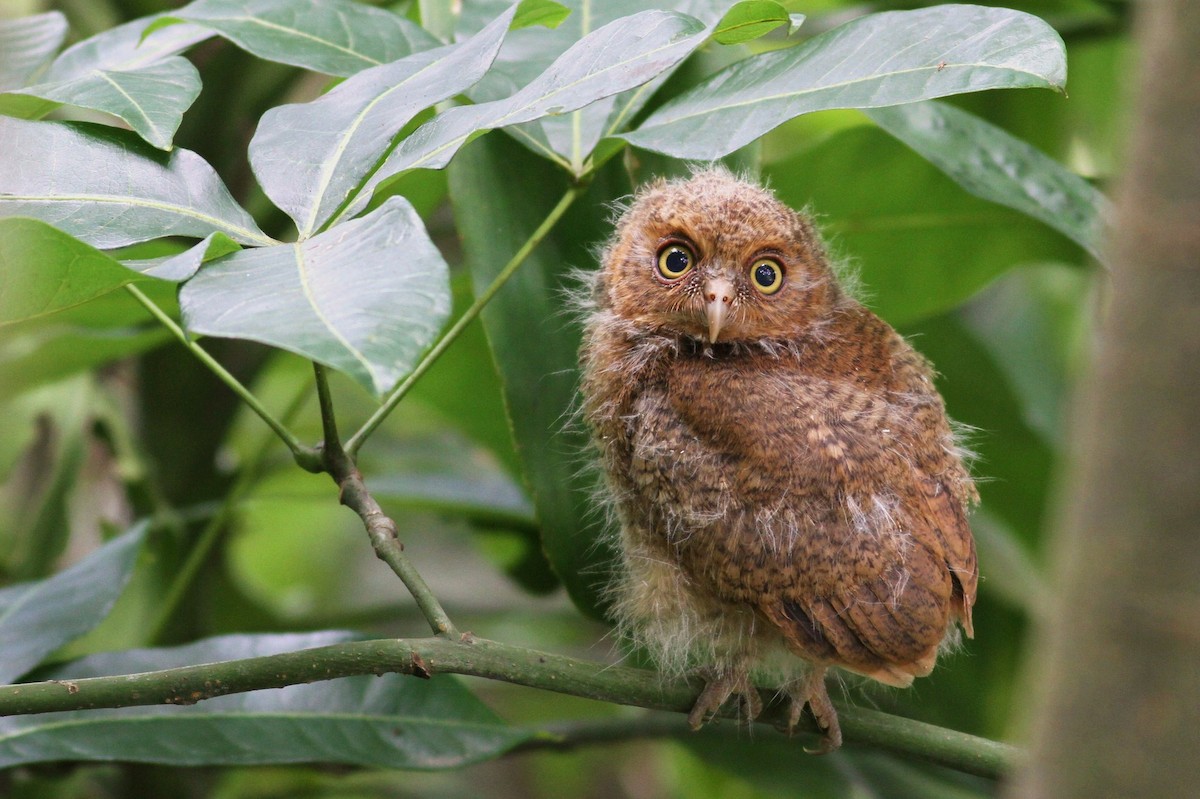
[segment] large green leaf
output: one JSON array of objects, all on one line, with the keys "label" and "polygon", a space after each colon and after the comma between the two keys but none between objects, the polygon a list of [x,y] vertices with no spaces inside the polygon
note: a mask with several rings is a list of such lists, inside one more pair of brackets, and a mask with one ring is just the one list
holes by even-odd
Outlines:
[{"label": "large green leaf", "polygon": [[147,142],[160,149],[169,150],[174,135],[182,120],[183,114],[199,94],[202,83],[198,72],[186,58],[171,56],[159,62],[131,70],[94,71],[75,79],[58,83],[44,84],[21,89],[18,93],[109,113],[124,121]]},{"label": "large green leaf", "polygon": [[211,29],[240,47],[262,58],[336,76],[348,76],[367,68],[395,61],[412,53],[437,46],[438,40],[414,23],[394,13],[350,0],[196,0],[165,18],[182,20]]},{"label": "large green leaf", "polygon": [[937,169],[875,127],[859,126],[833,135],[819,145],[785,161],[767,165],[765,172],[781,199],[796,209],[811,205],[829,240],[835,259],[845,259],[860,276],[866,302],[890,323],[901,325],[953,308],[1007,269],[1044,259],[1079,260],[1083,255],[1070,241],[1013,211],[970,197]]},{"label": "large green leaf", "polygon": [[67,31],[67,21],[61,12],[53,11],[14,20],[0,20],[0,90],[23,87],[48,63],[65,39]]},{"label": "large green leaf", "polygon": [[[518,87],[527,85],[544,73],[556,59],[585,36],[605,25],[643,10],[646,4],[632,0],[615,0],[599,4],[590,0],[571,0],[566,4],[572,12],[565,22],[552,31],[540,30],[515,31],[508,37],[495,65],[469,94],[477,102],[491,101],[511,95]],[[628,123],[672,70],[667,69],[653,80],[629,91],[599,99],[571,113],[549,115],[518,125],[506,127],[506,131],[536,152],[555,161],[579,176],[586,170],[585,162],[599,140]],[[675,4],[675,9],[711,25],[720,19],[731,0],[693,0]],[[466,5],[459,26],[460,32],[478,30],[496,9],[503,7],[504,0],[487,0]],[[740,3],[740,7],[755,3]]]},{"label": "large green leaf", "polygon": [[395,135],[421,110],[464,91],[481,77],[494,59],[515,12],[514,5],[466,43],[424,51],[391,63],[363,70],[313,102],[276,107],[264,114],[250,145],[250,160],[264,192],[296,221],[301,239],[309,237],[323,224],[384,156]]},{"label": "large green leaf", "polygon": [[[617,180],[610,165],[485,309],[483,319],[503,384],[510,421],[542,531],[544,551],[578,606],[598,616],[611,555],[603,527],[605,520],[593,503],[594,475],[583,468],[590,455],[582,425],[570,417],[577,400],[579,328],[566,299],[568,292],[583,290],[571,270],[592,265],[592,249],[608,234],[607,204],[630,187]],[[567,185],[565,174],[507,137],[488,137],[473,143],[450,168],[451,195],[468,262],[477,291],[488,285],[509,258],[543,220]]]},{"label": "large green leaf", "polygon": [[1015,209],[1045,223],[1071,238],[1098,260],[1102,260],[1103,220],[1109,216],[1108,200],[1086,181],[1032,146],[974,115],[944,103],[926,102],[870,110],[866,112],[878,125],[919,153],[974,195]]},{"label": "large green leaf", "polygon": [[[429,680],[389,674],[346,678],[312,684],[217,697],[189,707],[157,706],[44,714],[0,719],[0,767],[59,760],[144,762],[177,765],[237,765],[310,762],[407,769],[442,769],[458,767],[499,755],[534,734],[510,727],[451,676],[436,676]],[[139,650],[91,656],[56,669],[48,678],[64,680],[132,673],[270,655],[341,643],[356,638],[350,633],[325,632],[299,635],[238,635],[215,638],[173,649]]]},{"label": "large green leaf", "polygon": [[203,237],[219,231],[241,243],[267,244],[272,242],[231,196],[213,169],[194,152],[178,148],[168,154],[149,147],[128,132],[84,123],[31,122],[0,117],[0,138],[5,144],[5,157],[0,160],[0,217],[27,216],[39,218],[98,248],[111,248],[170,235]]},{"label": "large green leaf", "polygon": [[480,132],[573,111],[597,100],[648,82],[681,61],[708,36],[704,24],[689,16],[670,12],[648,11],[622,18],[591,32],[561,55],[536,79],[505,99],[448,109],[421,127],[398,146],[343,213],[352,215],[366,205],[372,189],[395,175],[414,168],[443,168],[463,144]]},{"label": "large green leaf", "polygon": [[35,219],[16,217],[0,219],[0,326],[10,323],[45,315],[78,305],[136,280],[137,274],[103,253],[44,222]]},{"label": "large green leaf", "polygon": [[124,121],[145,140],[160,149],[168,149],[184,113],[200,92],[200,77],[188,60],[173,55],[212,34],[194,26],[180,25],[143,42],[141,36],[153,18],[144,18],[101,33],[70,48],[56,59],[33,86],[23,82],[6,86],[7,92],[0,94],[0,113],[29,118],[39,117],[63,103],[111,114]]},{"label": "large green leaf", "polygon": [[146,531],[146,524],[142,523],[97,550],[70,568],[41,581],[14,585],[0,590],[0,639],[5,643],[0,649],[0,682],[11,682],[28,671],[48,655],[91,629],[106,616],[128,580]]},{"label": "large green leaf", "polygon": [[450,306],[447,266],[411,205],[402,197],[393,197],[368,215],[299,243],[243,250],[208,263],[181,290],[180,300],[185,324],[192,333],[254,340],[286,349],[345,372],[369,390],[382,395],[407,373],[444,323]]},{"label": "large green leaf", "polygon": [[1038,18],[1012,10],[960,5],[946,5],[922,10],[879,13],[859,18],[798,46],[755,55],[724,70],[656,111],[635,131],[621,136],[636,146],[683,158],[712,159],[736,150],[793,117],[815,110],[885,106],[992,88],[1043,87],[1061,89],[1066,81],[1065,49],[1057,32]]}]

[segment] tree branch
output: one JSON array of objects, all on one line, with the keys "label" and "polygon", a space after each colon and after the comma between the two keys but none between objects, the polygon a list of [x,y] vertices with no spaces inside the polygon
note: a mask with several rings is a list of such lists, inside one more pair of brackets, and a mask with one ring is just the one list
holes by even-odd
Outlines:
[{"label": "tree branch", "polygon": [[[218,696],[364,674],[400,673],[426,677],[442,673],[470,675],[602,701],[682,713],[690,711],[702,687],[700,680],[676,683],[665,682],[657,672],[581,660],[476,638],[466,634],[460,640],[442,636],[420,639],[386,639],[347,643],[276,655],[127,675],[35,683],[0,687],[0,716],[163,704],[191,704]],[[998,778],[1009,772],[1019,752],[1009,745],[867,709],[839,705],[839,717],[846,742],[868,745],[984,777]],[[562,730],[557,745],[564,746],[674,733],[680,721],[652,721],[647,725],[607,724],[592,730]],[[788,707],[771,691],[762,691],[765,709],[758,721],[779,728],[787,726]],[[816,726],[807,718],[801,721],[807,731],[816,734]]]},{"label": "tree branch", "polygon": [[435,634],[457,636],[457,631],[447,614],[423,578],[405,555],[394,520],[387,516],[367,488],[352,458],[343,447],[338,434],[330,390],[325,369],[322,365],[314,363],[317,388],[325,438],[320,448],[323,466],[338,485],[340,502],[358,514],[363,522],[377,557],[384,561],[403,582],[416,602]]}]

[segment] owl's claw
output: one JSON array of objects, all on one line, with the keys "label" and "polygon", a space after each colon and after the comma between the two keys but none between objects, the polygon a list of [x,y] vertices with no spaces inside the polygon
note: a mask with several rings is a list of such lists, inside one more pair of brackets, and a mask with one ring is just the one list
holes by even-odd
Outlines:
[{"label": "owl's claw", "polygon": [[825,668],[814,668],[807,676],[793,684],[786,690],[790,697],[788,728],[788,735],[793,734],[807,704],[822,734],[820,742],[815,749],[805,748],[805,752],[812,754],[826,754],[839,748],[843,740],[836,710],[833,706],[824,683]]},{"label": "owl's claw", "polygon": [[738,696],[742,707],[745,711],[744,722],[749,723],[756,719],[762,710],[762,702],[757,690],[750,681],[748,672],[744,667],[705,674],[706,684],[687,717],[692,730],[698,730],[716,715],[727,700],[734,695]]}]

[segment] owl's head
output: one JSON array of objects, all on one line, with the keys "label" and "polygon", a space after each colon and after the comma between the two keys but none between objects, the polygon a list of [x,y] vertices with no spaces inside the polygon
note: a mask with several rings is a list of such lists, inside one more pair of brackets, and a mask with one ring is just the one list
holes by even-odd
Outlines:
[{"label": "owl's head", "polygon": [[618,222],[614,237],[604,253],[600,286],[604,303],[619,317],[646,329],[683,335],[712,342],[795,338],[826,317],[842,298],[815,230],[808,218],[792,210],[760,186],[737,179],[724,169],[707,169],[686,180],[658,181],[642,189]]}]

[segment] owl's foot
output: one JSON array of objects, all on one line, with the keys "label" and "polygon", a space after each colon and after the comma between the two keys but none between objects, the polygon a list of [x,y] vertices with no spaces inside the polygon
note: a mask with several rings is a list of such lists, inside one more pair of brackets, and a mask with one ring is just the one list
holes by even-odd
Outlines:
[{"label": "owl's foot", "polygon": [[791,684],[785,689],[790,698],[788,729],[789,735],[793,733],[802,715],[805,705],[808,706],[822,734],[821,741],[815,749],[804,748],[809,754],[826,754],[839,748],[842,743],[842,736],[836,711],[829,697],[824,681],[826,667],[814,667],[807,676]]},{"label": "owl's foot", "polygon": [[757,690],[750,680],[748,671],[745,666],[721,671],[712,671],[705,674],[706,686],[699,696],[688,716],[689,725],[694,730],[698,730],[715,715],[730,697],[736,695],[746,715],[742,717],[746,724],[752,722],[762,712],[762,702]]}]

